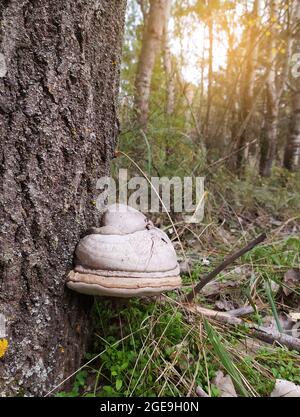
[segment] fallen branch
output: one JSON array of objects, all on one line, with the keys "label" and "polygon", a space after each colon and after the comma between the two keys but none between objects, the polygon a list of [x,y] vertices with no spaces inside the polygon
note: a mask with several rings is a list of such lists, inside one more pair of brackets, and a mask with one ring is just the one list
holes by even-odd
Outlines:
[{"label": "fallen branch", "polygon": [[238,325],[243,324],[243,322],[240,318],[232,316],[226,312],[223,312],[205,308],[206,307],[201,307],[195,304],[180,304],[182,307],[191,312],[195,314],[200,314],[206,317],[206,318],[233,325]]},{"label": "fallen branch", "polygon": [[249,330],[249,336],[254,337],[265,342],[270,344],[277,343],[287,347],[288,349],[296,351],[300,353],[300,339],[293,337],[283,333],[278,332],[277,330],[271,329],[251,323],[246,322],[240,318],[230,314],[227,312],[222,312],[214,310],[201,307],[195,304],[191,304],[181,303],[164,295],[157,301],[163,304],[167,301],[173,303],[182,308],[194,314],[200,314],[204,316],[209,320],[213,320],[227,324],[232,325],[242,325]]},{"label": "fallen branch", "polygon": [[270,329],[265,327],[250,323],[247,323],[240,318],[233,316],[227,312],[221,312],[205,308],[195,305],[180,304],[189,311],[193,313],[198,313],[203,315],[209,320],[214,320],[232,325],[243,325],[250,330],[250,335],[255,337],[267,343],[272,344],[275,342],[287,347],[288,349],[293,350],[300,352],[300,339],[291,336],[280,332],[274,329]]},{"label": "fallen branch", "polygon": [[227,311],[226,313],[230,315],[231,316],[237,317],[241,317],[246,316],[255,312],[254,308],[251,306],[245,306],[240,308]]},{"label": "fallen branch", "polygon": [[207,274],[191,291],[190,293],[185,296],[183,302],[191,303],[196,295],[196,294],[200,292],[203,287],[207,284],[214,278],[223,270],[237,259],[243,255],[248,252],[260,243],[266,239],[266,234],[264,233],[249,243],[243,248],[237,252],[231,255],[220,264],[212,271]]},{"label": "fallen branch", "polygon": [[300,339],[291,336],[280,332],[274,329],[271,330],[267,328],[254,325],[248,325],[251,330],[251,333],[257,338],[267,343],[272,343],[276,342],[286,347],[291,350],[294,350],[300,353]]}]

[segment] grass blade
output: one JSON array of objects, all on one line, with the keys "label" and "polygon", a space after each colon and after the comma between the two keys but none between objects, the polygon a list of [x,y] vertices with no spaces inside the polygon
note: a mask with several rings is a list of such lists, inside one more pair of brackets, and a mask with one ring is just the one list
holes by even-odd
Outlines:
[{"label": "grass blade", "polygon": [[216,332],[206,319],[204,319],[205,328],[207,332],[208,338],[213,347],[215,352],[219,358],[222,364],[228,373],[231,377],[236,388],[240,394],[246,397],[249,397],[249,394],[245,387],[239,374],[235,366],[234,365],[230,356],[224,347],[217,333]]}]

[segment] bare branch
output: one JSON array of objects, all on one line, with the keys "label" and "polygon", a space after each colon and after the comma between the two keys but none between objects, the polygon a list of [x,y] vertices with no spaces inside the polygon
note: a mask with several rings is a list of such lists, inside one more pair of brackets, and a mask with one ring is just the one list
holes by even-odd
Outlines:
[{"label": "bare branch", "polygon": [[233,254],[226,259],[213,270],[206,275],[192,290],[185,298],[184,301],[190,303],[194,298],[196,294],[200,292],[200,290],[214,278],[223,270],[229,265],[233,263],[237,259],[243,255],[248,252],[260,243],[266,239],[266,235],[267,234],[263,233],[243,248],[237,252]]}]

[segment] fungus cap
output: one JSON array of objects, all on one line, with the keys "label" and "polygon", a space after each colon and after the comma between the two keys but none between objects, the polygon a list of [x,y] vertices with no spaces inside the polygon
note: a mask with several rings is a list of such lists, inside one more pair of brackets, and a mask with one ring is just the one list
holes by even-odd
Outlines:
[{"label": "fungus cap", "polygon": [[169,238],[164,232],[157,228],[140,212],[131,207],[119,204],[107,207],[102,219],[102,226],[80,240],[75,251],[75,268],[68,274],[67,284],[69,288],[81,293],[93,295],[103,295],[120,297],[143,296],[149,296],[181,287],[181,280],[175,251]]}]

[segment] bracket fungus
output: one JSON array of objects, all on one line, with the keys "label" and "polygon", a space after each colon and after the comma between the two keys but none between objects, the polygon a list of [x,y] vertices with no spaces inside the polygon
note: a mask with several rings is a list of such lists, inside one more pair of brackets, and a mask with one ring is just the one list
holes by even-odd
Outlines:
[{"label": "bracket fungus", "polygon": [[129,206],[119,204],[115,204],[108,207],[102,218],[102,227],[91,229],[90,233],[80,240],[75,251],[75,268],[68,274],[67,286],[71,289],[84,294],[121,297],[150,296],[181,287],[181,280],[175,251],[169,238],[164,232],[154,226],[152,222],[140,212]]}]

